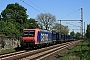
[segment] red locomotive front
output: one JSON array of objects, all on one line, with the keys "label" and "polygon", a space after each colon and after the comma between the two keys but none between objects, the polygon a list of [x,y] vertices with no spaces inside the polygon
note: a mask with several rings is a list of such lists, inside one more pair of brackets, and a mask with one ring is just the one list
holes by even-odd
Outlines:
[{"label": "red locomotive front", "polygon": [[27,45],[25,46],[29,45],[28,46],[37,44],[37,38],[38,30],[40,29],[35,28],[37,29],[25,29],[24,28],[22,37],[23,45]]}]

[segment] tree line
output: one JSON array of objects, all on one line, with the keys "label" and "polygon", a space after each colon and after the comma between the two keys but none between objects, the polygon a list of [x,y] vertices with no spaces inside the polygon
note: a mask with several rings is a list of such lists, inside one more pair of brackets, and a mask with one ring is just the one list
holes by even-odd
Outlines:
[{"label": "tree line", "polygon": [[[41,13],[36,16],[36,19],[32,18],[29,18],[26,12],[27,10],[27,9],[17,3],[13,4],[8,4],[5,9],[1,12],[0,17],[0,34],[4,34],[6,36],[15,37],[19,37],[19,39],[22,35],[22,32],[24,28],[29,28],[27,27],[33,26],[41,29],[50,30],[62,33],[63,34],[68,34],[69,32],[68,26],[60,25],[57,21],[56,23],[56,19],[55,15],[53,15],[49,13]],[[77,36],[79,36],[79,33],[77,33]]]}]

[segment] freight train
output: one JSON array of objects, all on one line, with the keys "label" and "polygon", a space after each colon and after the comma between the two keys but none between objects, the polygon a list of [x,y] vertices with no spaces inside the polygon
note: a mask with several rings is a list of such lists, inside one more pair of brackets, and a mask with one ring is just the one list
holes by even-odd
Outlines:
[{"label": "freight train", "polygon": [[23,31],[22,38],[22,42],[21,46],[26,47],[31,47],[32,45],[32,47],[36,45],[38,46],[39,45],[43,45],[52,44],[64,42],[69,41],[77,40],[79,38],[72,36],[63,34],[56,32],[49,31],[45,30],[42,30],[38,28],[31,27],[29,28],[25,28]]}]

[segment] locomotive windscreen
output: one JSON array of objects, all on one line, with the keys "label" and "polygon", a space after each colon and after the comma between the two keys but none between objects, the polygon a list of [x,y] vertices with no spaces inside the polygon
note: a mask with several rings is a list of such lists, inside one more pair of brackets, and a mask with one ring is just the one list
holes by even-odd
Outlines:
[{"label": "locomotive windscreen", "polygon": [[35,30],[24,30],[23,33],[24,38],[25,37],[29,36],[30,37],[34,37],[35,35]]}]

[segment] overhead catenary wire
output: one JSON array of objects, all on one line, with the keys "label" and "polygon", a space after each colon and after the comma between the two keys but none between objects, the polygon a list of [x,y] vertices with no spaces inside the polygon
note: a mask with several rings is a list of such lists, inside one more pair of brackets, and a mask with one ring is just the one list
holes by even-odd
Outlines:
[{"label": "overhead catenary wire", "polygon": [[67,17],[68,16],[69,16],[74,13],[80,10],[80,9],[77,10],[61,18],[62,19]]},{"label": "overhead catenary wire", "polygon": [[46,11],[37,5],[31,1],[29,0],[30,2],[43,11],[46,12]]},{"label": "overhead catenary wire", "polygon": [[71,24],[67,22],[66,23],[77,27],[81,27],[73,24]]},{"label": "overhead catenary wire", "polygon": [[42,12],[30,5],[23,0],[19,0],[21,1],[32,8],[37,11],[41,13],[42,13]]}]

